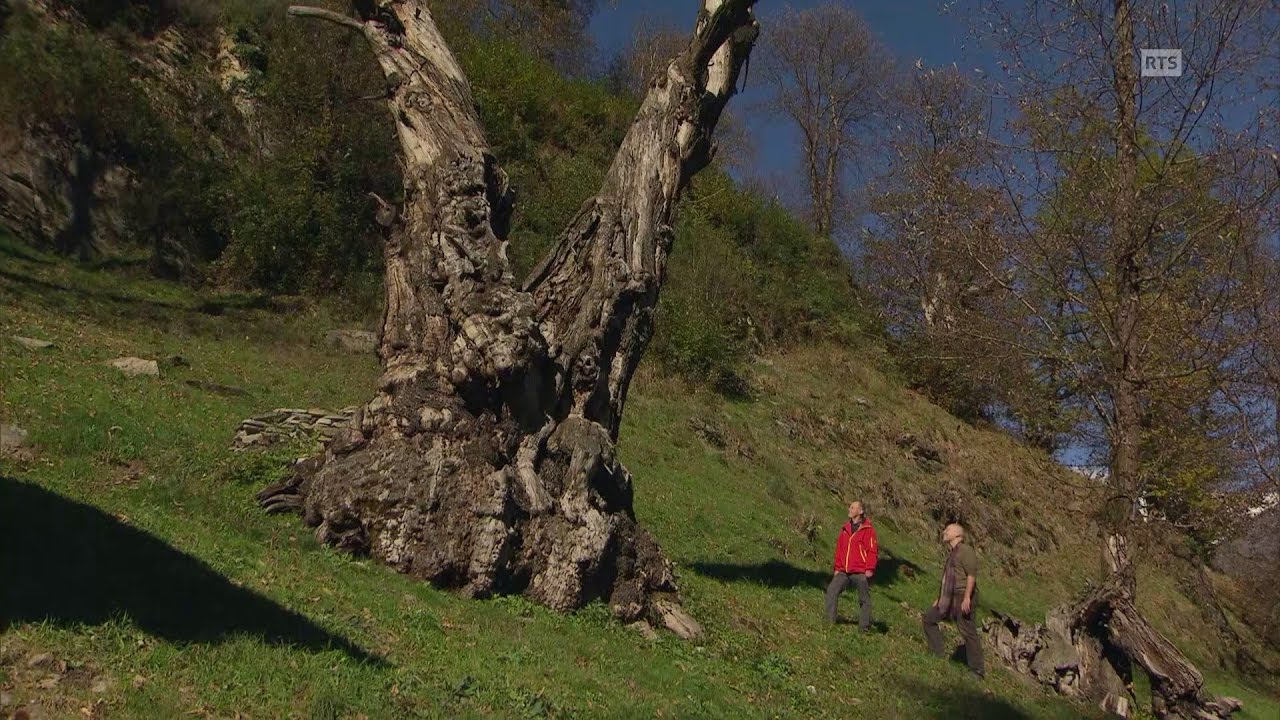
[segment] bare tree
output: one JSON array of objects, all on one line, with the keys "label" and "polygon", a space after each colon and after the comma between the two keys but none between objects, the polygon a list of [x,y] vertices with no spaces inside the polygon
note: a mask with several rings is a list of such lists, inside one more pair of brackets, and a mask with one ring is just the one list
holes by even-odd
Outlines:
[{"label": "bare tree", "polygon": [[797,128],[801,138],[803,169],[807,179],[810,208],[815,231],[824,237],[832,234],[838,210],[845,197],[845,172],[874,120],[882,116],[893,65],[891,57],[857,12],[843,3],[829,3],[818,7],[799,11],[789,8],[771,29],[762,56],[763,74],[773,94],[768,105]]},{"label": "bare tree", "polygon": [[660,72],[665,70],[670,59],[687,41],[686,33],[675,26],[648,15],[641,17],[636,23],[630,44],[617,59],[615,84],[617,90],[641,96],[646,92],[651,81],[656,81]]},{"label": "bare tree", "polygon": [[[986,117],[974,86],[955,69],[921,69],[910,82],[903,83],[889,148],[894,156],[887,172],[873,186],[871,208],[880,222],[864,230],[861,270],[868,287],[878,296],[890,333],[912,352],[917,377],[929,376],[929,394],[958,415],[971,416],[981,411],[969,404],[977,381],[973,353],[961,352],[964,347],[953,347],[958,307],[986,277],[965,252],[964,238],[992,229],[992,191],[973,180],[984,159],[978,149]],[[958,375],[965,370],[972,382],[951,383],[938,374]]]},{"label": "bare tree", "polygon": [[474,596],[517,592],[561,611],[602,597],[622,620],[648,618],[687,635],[697,627],[679,608],[672,567],[633,514],[631,476],[618,460],[615,446],[630,380],[648,341],[672,239],[671,214],[685,185],[710,159],[713,131],[758,33],[749,0],[703,0],[692,37],[647,94],[598,194],[584,204],[548,255],[524,282],[516,283],[507,261],[505,240],[512,204],[505,176],[488,150],[465,77],[422,0],[399,0],[354,18],[311,7],[292,7],[291,14],[331,21],[364,35],[384,73],[401,147],[405,199],[402,208],[384,206],[386,303],[379,352],[384,367],[379,391],[324,454],[298,463],[291,478],[259,495],[268,511],[298,510],[323,543],[371,555],[401,571]]}]

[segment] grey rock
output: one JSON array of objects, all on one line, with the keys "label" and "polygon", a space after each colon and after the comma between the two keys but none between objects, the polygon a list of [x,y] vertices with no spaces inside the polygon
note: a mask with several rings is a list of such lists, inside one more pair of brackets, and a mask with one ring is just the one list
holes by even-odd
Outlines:
[{"label": "grey rock", "polygon": [[28,447],[29,433],[21,427],[14,425],[0,425],[0,455],[14,452],[22,448]]},{"label": "grey rock", "polygon": [[233,442],[234,447],[239,448],[244,448],[261,446],[265,446],[271,443],[263,433],[249,433],[241,431],[237,434]]},{"label": "grey rock", "polygon": [[[90,186],[84,188],[85,162],[94,162],[93,155],[85,145],[74,141],[75,133],[53,132],[41,123],[20,131],[6,130],[5,142],[0,145],[0,225],[38,249],[52,249],[57,238],[68,238],[80,248],[93,247],[108,255],[131,240],[126,205],[135,183],[132,174],[124,165],[107,163],[94,172]],[[80,207],[69,200],[87,190],[88,223],[77,223],[75,208]],[[76,232],[81,227],[88,229],[88,233]]]},{"label": "grey rock", "polygon": [[309,410],[282,408],[242,421],[238,427],[232,443],[234,448],[239,449],[272,445],[281,441],[306,438],[329,444],[349,431],[356,408],[351,406],[335,413],[327,410],[315,408]]},{"label": "grey rock", "polygon": [[158,363],[154,360],[150,360],[134,357],[124,357],[109,361],[106,364],[116,368],[129,377],[143,376],[159,377],[159,368]]},{"label": "grey rock", "polygon": [[325,334],[325,342],[330,346],[354,354],[370,354],[376,351],[378,344],[378,336],[372,332],[360,330],[333,330]]},{"label": "grey rock", "polygon": [[695,620],[679,605],[670,601],[663,600],[656,603],[655,607],[661,616],[665,627],[682,639],[691,640],[701,637],[703,633],[703,627]]},{"label": "grey rock", "polygon": [[55,347],[54,343],[43,340],[15,335],[11,338],[20,345],[30,350],[36,351]]},{"label": "grey rock", "polygon": [[694,417],[688,420],[688,424],[693,433],[710,445],[716,448],[721,449],[725,448],[727,443],[725,430],[713,421]]},{"label": "grey rock", "polygon": [[644,639],[652,641],[657,640],[659,636],[655,629],[646,621],[641,620],[629,624],[627,627],[639,633]]}]

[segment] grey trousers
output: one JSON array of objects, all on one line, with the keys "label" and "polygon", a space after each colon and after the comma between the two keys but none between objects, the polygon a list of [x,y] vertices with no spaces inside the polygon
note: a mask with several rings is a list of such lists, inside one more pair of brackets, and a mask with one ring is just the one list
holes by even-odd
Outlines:
[{"label": "grey trousers", "polygon": [[860,628],[865,631],[870,629],[871,623],[871,600],[869,590],[869,582],[865,575],[861,574],[850,575],[842,572],[836,572],[826,591],[825,604],[826,619],[831,623],[835,623],[837,619],[837,607],[839,595],[851,584],[857,587],[860,606]]},{"label": "grey trousers", "polygon": [[[963,598],[957,597],[952,601],[957,607],[954,619],[964,641],[967,665],[971,671],[980,676],[984,676],[984,662],[981,638],[977,630],[975,622],[976,607],[971,608],[969,615],[959,615],[958,606]],[[941,631],[937,624],[946,619],[937,606],[932,606],[923,614],[923,627],[930,650],[933,654],[941,657],[945,656]]]}]

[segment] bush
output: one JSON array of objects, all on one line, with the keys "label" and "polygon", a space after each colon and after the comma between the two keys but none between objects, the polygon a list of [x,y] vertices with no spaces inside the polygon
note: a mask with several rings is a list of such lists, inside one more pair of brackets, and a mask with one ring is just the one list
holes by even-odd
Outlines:
[{"label": "bush", "polygon": [[147,35],[151,35],[168,26],[178,24],[196,28],[207,28],[216,25],[221,18],[221,3],[216,0],[64,0],[65,4],[77,10],[90,26],[96,29],[119,26],[131,31]]},{"label": "bush", "polygon": [[[290,294],[355,294],[367,305],[369,275],[381,269],[381,234],[373,219],[374,204],[367,194],[373,192],[395,203],[400,192],[394,129],[383,103],[357,100],[376,95],[384,86],[378,67],[362,40],[345,31],[320,24],[289,21],[281,14],[256,15],[245,10],[233,14],[249,24],[235,28],[236,52],[252,73],[247,90],[256,100],[256,119],[270,151],[255,158],[234,157],[223,195],[227,200],[223,215],[227,247],[215,264],[215,275],[223,284]],[[316,47],[325,47],[324,62],[317,63]]]},{"label": "bush", "polygon": [[490,37],[480,38],[462,34],[450,39],[471,82],[478,111],[494,153],[509,176],[518,197],[511,231],[511,258],[516,276],[524,276],[551,247],[568,221],[600,187],[613,156],[626,131],[636,107],[634,100],[609,94],[598,82],[566,79],[550,63],[527,52],[513,41]]},{"label": "bush", "polygon": [[0,39],[0,119],[15,127],[41,125],[84,144],[94,151],[128,161],[152,156],[163,143],[163,125],[144,95],[130,79],[127,57],[103,37],[59,25],[47,26],[32,14],[20,12],[6,24],[6,31]]}]

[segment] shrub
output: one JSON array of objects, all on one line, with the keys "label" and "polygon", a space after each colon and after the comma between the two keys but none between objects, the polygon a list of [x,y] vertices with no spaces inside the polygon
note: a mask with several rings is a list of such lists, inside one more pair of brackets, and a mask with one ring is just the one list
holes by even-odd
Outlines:
[{"label": "shrub", "polygon": [[131,31],[147,35],[151,35],[168,26],[178,24],[196,28],[207,28],[216,25],[222,17],[222,4],[216,0],[63,0],[65,4],[77,10],[92,28],[101,29],[116,25]]},{"label": "shrub", "polygon": [[[316,23],[290,22],[281,15],[247,16],[248,25],[236,29],[236,53],[251,66],[257,114],[269,151],[252,161],[247,157],[236,158],[224,193],[229,201],[224,213],[227,248],[215,265],[216,276],[225,284],[285,293],[328,294],[358,289],[362,303],[368,295],[368,276],[381,268],[381,234],[373,219],[374,205],[368,194],[373,191],[391,202],[398,201],[399,183],[394,129],[383,104],[357,98],[375,96],[385,85],[364,42],[347,32]],[[315,48],[325,47],[324,63],[317,63]]]}]

